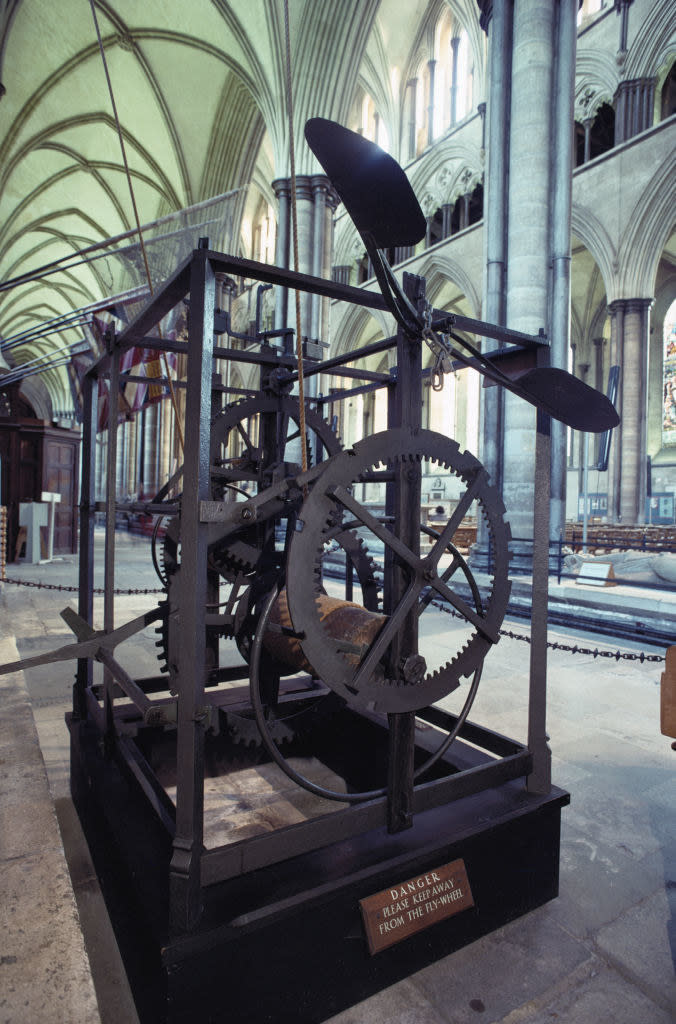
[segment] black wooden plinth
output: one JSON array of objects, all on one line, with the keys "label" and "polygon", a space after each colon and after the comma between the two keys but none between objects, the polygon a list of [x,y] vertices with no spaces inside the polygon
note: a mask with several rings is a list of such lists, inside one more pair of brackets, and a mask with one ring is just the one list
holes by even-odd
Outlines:
[{"label": "black wooden plinth", "polygon": [[[92,727],[71,720],[72,787],[129,974],[142,1024],[152,1021],[316,1024],[548,901],[558,894],[560,814],[569,794],[555,788],[547,797],[528,794],[521,779],[416,815],[412,829],[393,835],[379,829],[203,889],[205,910],[198,930],[186,936],[168,935],[168,868],[171,846],[123,771],[104,757]],[[464,860],[475,905],[373,956],[369,955],[358,900],[457,859]]]}]

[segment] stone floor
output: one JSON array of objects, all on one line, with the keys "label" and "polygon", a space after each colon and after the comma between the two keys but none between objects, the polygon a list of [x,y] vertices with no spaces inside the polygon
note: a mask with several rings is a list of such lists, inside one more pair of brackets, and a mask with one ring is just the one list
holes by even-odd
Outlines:
[{"label": "stone floor", "polygon": [[[331,1019],[332,1024],[546,1024],[668,1024],[676,1013],[676,848],[676,779],[671,741],[659,732],[659,663],[553,650],[549,658],[548,730],[551,738],[554,783],[571,791],[571,806],[563,809],[560,896],[556,900]],[[1,678],[3,700],[0,709],[0,861],[2,865],[0,920],[0,1022],[134,1022],[137,1017],[68,787],[68,738],[62,716],[68,707],[74,665],[64,662]],[[74,607],[76,594],[0,583],[0,662],[62,646],[74,639],[58,613],[67,603]],[[487,659],[472,719],[520,740],[525,736],[529,647],[524,641],[505,637]],[[118,544],[118,586],[138,590],[155,586],[146,541],[122,535]],[[75,559],[38,566],[9,565],[10,578],[68,586],[76,585]],[[549,639],[636,656],[642,650],[634,644],[586,635],[575,638],[557,629]],[[157,597],[134,593],[117,599],[116,620],[121,623],[152,606]],[[152,648],[153,627],[130,648],[130,664],[138,661],[142,642]],[[517,621],[509,626],[516,634],[527,634],[527,623]],[[94,616],[100,622],[102,602],[97,596]],[[437,643],[447,642],[447,631],[440,627]],[[650,647],[645,654],[663,655],[665,651]],[[55,830],[54,809],[62,834]],[[63,851],[71,874],[69,886]]]}]

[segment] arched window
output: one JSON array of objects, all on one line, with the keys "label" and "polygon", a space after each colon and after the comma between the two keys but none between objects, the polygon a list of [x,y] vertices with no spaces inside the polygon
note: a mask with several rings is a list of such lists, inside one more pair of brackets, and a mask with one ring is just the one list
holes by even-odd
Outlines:
[{"label": "arched window", "polygon": [[455,107],[456,120],[460,121],[471,112],[473,104],[474,73],[468,35],[464,29],[459,33],[457,51],[457,88]]},{"label": "arched window", "polygon": [[263,263],[273,263],[274,259],[276,227],[273,208],[262,198],[256,211],[252,227],[252,258]]},{"label": "arched window", "polygon": [[469,196],[467,226],[478,222],[483,216],[483,186],[480,182],[475,187]]},{"label": "arched window", "polygon": [[362,100],[361,107],[360,133],[364,137],[375,143],[388,152],[390,145],[389,134],[384,120],[378,112],[371,96],[365,93]]},{"label": "arched window", "polygon": [[435,81],[433,134],[435,138],[448,128],[460,121],[471,112],[473,101],[473,61],[468,34],[464,27],[447,10],[439,21],[436,34],[435,55],[436,70]]},{"label": "arched window", "polygon": [[432,54],[420,60],[414,74],[407,82],[406,114],[408,129],[407,155],[409,160],[418,155],[449,128],[467,116],[472,111],[474,66],[468,33],[448,8],[436,24]]},{"label": "arched window", "polygon": [[663,378],[662,442],[663,445],[676,446],[676,299],[669,308],[664,321]]},{"label": "arched window", "polygon": [[427,239],[426,243],[428,247],[434,245],[448,235],[448,216],[444,216],[444,207],[439,207],[429,220],[428,224]]},{"label": "arched window", "polygon": [[578,27],[586,20],[598,13],[609,5],[610,0],[582,0],[577,17]]},{"label": "arched window", "polygon": [[370,260],[365,250],[363,254],[357,261],[357,284],[365,283],[373,274]]},{"label": "arched window", "polygon": [[611,103],[604,103],[598,109],[593,119],[589,119],[582,123],[575,121],[575,167],[579,166],[612,149],[615,144],[615,111]]},{"label": "arched window", "polygon": [[673,63],[661,90],[660,120],[664,120],[676,113],[676,62]]}]

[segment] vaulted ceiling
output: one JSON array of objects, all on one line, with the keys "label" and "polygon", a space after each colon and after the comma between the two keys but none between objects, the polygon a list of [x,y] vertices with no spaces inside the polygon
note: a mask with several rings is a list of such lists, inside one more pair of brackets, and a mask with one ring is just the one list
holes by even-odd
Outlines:
[{"label": "vaulted ceiling", "polygon": [[[4,340],[104,298],[125,278],[101,262],[65,270],[7,289],[7,282],[83,248],[134,229],[135,218],[97,34],[97,24],[105,54],[141,224],[234,189],[240,189],[233,219],[239,222],[246,202],[272,197],[271,180],[289,174],[286,93],[285,9],[283,0],[93,0],[61,0],[57,3],[7,0],[0,4],[0,313],[0,335]],[[358,90],[372,80],[389,81],[391,68],[398,63],[404,77],[412,49],[420,43],[420,28],[447,0],[428,0],[402,6],[397,0],[288,0],[297,169],[301,173],[318,169],[301,137],[306,118],[319,115],[346,122]],[[6,350],[7,362],[23,362],[73,340],[74,333],[62,332]],[[459,0],[455,5],[477,16],[473,0]],[[236,248],[238,239],[222,232],[218,242]],[[234,211],[226,205],[215,209],[221,219]]]}]

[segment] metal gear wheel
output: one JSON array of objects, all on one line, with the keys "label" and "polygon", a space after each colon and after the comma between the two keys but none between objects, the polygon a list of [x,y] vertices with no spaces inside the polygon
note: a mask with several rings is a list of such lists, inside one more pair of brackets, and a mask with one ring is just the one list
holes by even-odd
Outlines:
[{"label": "metal gear wheel", "polygon": [[[316,725],[330,715],[341,702],[334,692],[313,697],[309,690],[308,699],[299,711],[284,715],[283,709],[266,705],[266,724],[271,738],[276,746],[285,746],[312,732]],[[370,611],[378,611],[381,599],[381,585],[376,564],[370,557],[363,541],[353,532],[337,527],[329,533],[332,548],[343,550],[345,557],[346,578],[351,569],[363,603]],[[247,607],[258,589],[256,584],[248,589],[238,607],[236,633],[240,652],[247,662],[250,657],[252,639],[258,625],[260,608],[268,593],[265,583],[261,581],[261,600],[256,602],[257,608],[250,613]],[[241,712],[228,712],[225,716],[229,735],[235,743],[253,747],[263,747],[263,740],[252,709]],[[284,666],[272,661],[268,652],[268,669],[285,674]]]},{"label": "metal gear wheel", "polygon": [[[270,483],[276,470],[289,474],[301,468],[289,460],[300,439],[300,412],[297,399],[290,396],[259,395],[230,404],[212,420],[210,440],[211,474],[211,494],[214,499],[250,497]],[[238,603],[244,609],[242,582],[247,575],[253,578],[260,569],[261,555],[261,538],[258,526],[239,531],[210,546],[209,566],[225,582],[238,587]],[[159,579],[168,591],[173,576],[180,568],[180,515],[157,517],[152,538],[152,559]],[[305,409],[306,447],[309,458],[325,458],[341,450],[340,441],[327,423],[313,410]],[[157,629],[162,672],[170,661],[167,626],[164,620]],[[234,630],[222,628],[221,635],[233,636]],[[363,559],[358,569],[366,580]],[[181,472],[173,476],[174,487],[180,480]],[[271,557],[269,549],[265,559],[269,566]],[[159,494],[164,498],[168,486]]]},{"label": "metal gear wheel", "polygon": [[[294,629],[300,636],[306,658],[326,685],[354,705],[389,712],[417,711],[452,693],[461,679],[479,669],[488,650],[498,639],[510,592],[508,573],[510,530],[504,519],[504,504],[480,462],[449,439],[432,431],[399,428],[370,436],[329,463],[299,512],[299,528],[291,543],[287,567],[288,602]],[[407,582],[403,592],[388,610],[387,619],[368,649],[346,653],[344,644],[328,633],[319,613],[317,601],[322,589],[322,562],[326,541],[338,520],[347,528],[358,529],[372,552],[371,537],[383,545],[387,560],[396,565]],[[360,484],[366,484],[385,468],[386,474],[425,461],[457,476],[466,488],[451,516],[425,556],[403,543],[392,531],[392,520],[379,514],[354,497]],[[490,534],[492,549],[492,575],[487,596],[482,598],[469,566],[452,541],[459,524],[474,504]],[[447,661],[437,634],[425,647],[423,615],[438,604],[459,617],[462,627],[461,647]],[[393,672],[388,656],[404,620],[416,609],[419,645],[400,658]]]},{"label": "metal gear wheel", "polygon": [[[210,444],[212,496],[217,499],[222,496],[218,491],[226,484],[235,485],[254,494],[270,483],[276,470],[288,468],[287,476],[300,469],[300,411],[298,401],[292,396],[261,395],[230,404],[212,420]],[[341,450],[340,441],[329,425],[313,409],[305,408],[305,443],[309,466]],[[267,429],[267,438],[262,437]]]}]

